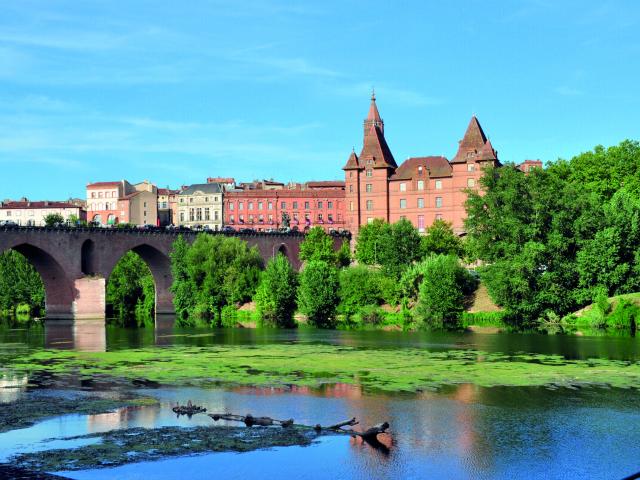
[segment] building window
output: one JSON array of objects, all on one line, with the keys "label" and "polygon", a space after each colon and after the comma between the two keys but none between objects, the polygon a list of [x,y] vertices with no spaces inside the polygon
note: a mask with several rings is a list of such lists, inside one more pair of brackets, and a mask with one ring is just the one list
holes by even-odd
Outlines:
[{"label": "building window", "polygon": [[304,206],[305,209],[309,209],[310,207],[310,203],[307,201],[305,201]]},{"label": "building window", "polygon": [[91,193],[91,198],[96,198],[96,193],[94,192]]},{"label": "building window", "polygon": [[272,223],[273,223],[273,215],[271,214],[269,214],[268,217],[269,222]]},{"label": "building window", "polygon": [[252,214],[251,213],[248,217],[248,223],[253,224],[254,222],[254,218]]},{"label": "building window", "polygon": [[189,203],[193,203],[193,197],[190,197],[189,199]]},{"label": "building window", "polygon": [[399,191],[401,192],[405,192],[406,190],[406,183],[402,182],[404,183],[400,183],[399,187]]},{"label": "building window", "polygon": [[374,217],[368,217],[367,219],[367,223],[370,224],[372,224],[374,219],[372,218]]},{"label": "building window", "polygon": [[372,172],[374,172],[370,169],[367,169],[366,172],[366,177],[372,177]]},{"label": "building window", "polygon": [[320,213],[318,215],[318,221],[321,222],[323,221],[323,215],[324,214]]},{"label": "building window", "polygon": [[103,198],[103,192],[99,192],[98,196],[99,198]]},{"label": "building window", "polygon": [[204,213],[205,217],[204,219],[207,221],[210,220],[210,210],[208,207],[204,209]]},{"label": "building window", "polygon": [[293,203],[293,209],[298,209],[298,203],[299,202],[295,201]]},{"label": "building window", "polygon": [[473,163],[468,163],[467,166],[467,171],[470,172],[474,172],[475,170],[475,164]]},{"label": "building window", "polygon": [[418,180],[417,183],[417,189],[420,190],[424,190],[424,181],[422,180]]},{"label": "building window", "polygon": [[195,220],[194,213],[195,213],[193,208],[190,208],[189,211],[189,221],[193,222]]},{"label": "building window", "polygon": [[435,189],[439,190],[442,189],[442,181],[440,180],[436,180],[435,183]]},{"label": "building window", "polygon": [[244,223],[244,215],[240,214],[242,215],[239,215],[239,221],[240,223]]},{"label": "building window", "polygon": [[196,220],[201,221],[202,219],[202,210],[201,208],[197,208],[196,211]]},{"label": "building window", "polygon": [[442,197],[436,197],[435,205],[437,209],[438,208],[442,207]]},{"label": "building window", "polygon": [[353,185],[349,185],[349,192],[352,193],[353,193]]},{"label": "building window", "polygon": [[421,175],[423,174],[423,166],[421,165],[419,166],[418,167],[418,174]]},{"label": "building window", "polygon": [[218,202],[218,198],[216,195],[214,198],[214,202]]},{"label": "building window", "polygon": [[180,198],[180,203],[184,203],[184,199],[182,198]]},{"label": "building window", "polygon": [[401,209],[405,209],[406,207],[406,199],[400,199],[400,207]]},{"label": "building window", "polygon": [[353,171],[350,171],[349,173],[349,177],[352,178],[353,176]]},{"label": "building window", "polygon": [[417,207],[420,208],[424,208],[424,198],[418,198],[417,201]]},{"label": "building window", "polygon": [[296,211],[293,215],[293,219],[296,221],[298,221],[299,217],[297,212]]},{"label": "building window", "polygon": [[184,212],[180,212],[180,221],[181,223],[184,222]]},{"label": "building window", "polygon": [[205,197],[205,203],[208,203],[209,201],[208,197]]},{"label": "building window", "polygon": [[273,210],[273,204],[272,202],[268,202],[267,206],[268,210]]},{"label": "building window", "polygon": [[349,205],[349,209],[350,211],[354,211],[354,206],[353,202],[350,202]]},{"label": "building window", "polygon": [[286,202],[281,202],[281,209],[284,209],[282,210],[286,209]]},{"label": "building window", "polygon": [[333,203],[332,201],[328,201],[327,203],[327,207],[328,209],[332,209],[333,207]]},{"label": "building window", "polygon": [[214,212],[214,221],[218,221],[219,219],[219,212],[220,211],[216,210]]},{"label": "building window", "polygon": [[240,201],[238,204],[238,208],[239,210],[243,210],[244,208],[244,202]]},{"label": "building window", "polygon": [[425,230],[425,226],[424,217],[423,215],[419,215],[418,218],[418,231],[420,232],[424,232]]},{"label": "building window", "polygon": [[372,184],[366,184],[366,191],[367,193],[371,193],[372,191]]},{"label": "building window", "polygon": [[322,209],[323,207],[323,203],[322,201],[318,201],[318,209]]},{"label": "building window", "polygon": [[252,210],[253,208],[253,202],[248,202],[248,210]]},{"label": "building window", "polygon": [[234,215],[230,215],[229,219],[232,224],[234,221]]},{"label": "building window", "polygon": [[443,218],[442,214],[436,214],[435,218],[437,219],[435,220],[442,220]]},{"label": "building window", "polygon": [[234,203],[229,203],[229,210],[232,211],[234,210]]},{"label": "building window", "polygon": [[259,201],[261,202],[258,202],[258,210],[262,210],[263,208],[263,202]]},{"label": "building window", "polygon": [[373,210],[373,200],[367,200],[366,203],[366,209],[369,210]]},{"label": "building window", "polygon": [[467,187],[471,188],[474,187],[475,187],[475,179],[473,178],[468,178],[467,181]]}]

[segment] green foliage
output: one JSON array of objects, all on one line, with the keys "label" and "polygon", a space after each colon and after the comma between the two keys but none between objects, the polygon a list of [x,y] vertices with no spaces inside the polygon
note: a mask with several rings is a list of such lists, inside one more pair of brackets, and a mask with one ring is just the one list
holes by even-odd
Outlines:
[{"label": "green foliage", "polygon": [[43,283],[38,273],[24,256],[13,250],[9,250],[4,253],[0,254],[0,314],[13,315],[19,305],[26,305],[32,314],[37,315],[44,313],[45,301],[45,292]]},{"label": "green foliage", "polygon": [[450,328],[457,327],[460,316],[464,309],[463,300],[465,294],[473,290],[475,283],[474,279],[460,264],[458,259],[452,255],[431,256],[424,260],[422,270],[424,277],[419,287],[418,302],[416,309],[416,315],[422,322],[423,326],[429,329]]},{"label": "green foliage", "polygon": [[425,235],[421,239],[422,254],[425,256],[432,254],[454,255],[458,257],[462,257],[464,253],[464,246],[459,236],[455,234],[450,223],[440,219],[436,219],[432,225],[426,229]]},{"label": "green foliage", "polygon": [[315,226],[310,229],[303,240],[300,245],[299,257],[301,261],[305,262],[312,261],[321,261],[334,264],[337,262],[337,255],[334,249],[334,243],[333,238],[326,233],[323,228],[319,226]]},{"label": "green foliage", "polygon": [[420,259],[422,255],[421,238],[416,228],[406,218],[390,225],[376,218],[372,223],[362,227],[358,235],[356,247],[356,257],[360,263],[367,265],[380,265],[386,274],[398,279],[409,265]]},{"label": "green foliage", "polygon": [[339,294],[340,302],[339,309],[340,313],[350,316],[357,312],[362,307],[368,305],[379,305],[381,302],[381,287],[380,283],[381,276],[379,272],[363,265],[359,265],[343,269],[339,273]]},{"label": "green foliage", "polygon": [[298,290],[298,305],[300,309],[307,317],[310,324],[322,328],[330,328],[334,326],[336,321],[336,310],[338,303],[338,294],[339,284],[337,268],[333,264],[318,260],[313,260],[308,262],[304,269],[300,275],[300,284]]},{"label": "green foliage", "polygon": [[227,305],[248,302],[255,294],[263,265],[259,252],[255,247],[250,249],[245,242],[233,237],[229,237],[200,234],[190,247],[180,236],[175,242],[170,257],[172,263],[174,303],[178,317],[184,321],[190,318],[203,318],[217,322],[220,318],[222,308]]},{"label": "green foliage", "polygon": [[337,263],[339,267],[347,267],[351,264],[351,260],[352,260],[349,242],[348,240],[344,240],[341,245],[337,253]]},{"label": "green foliage", "polygon": [[629,329],[634,332],[640,323],[640,308],[639,306],[624,299],[621,299],[617,304],[614,310],[607,316],[607,326],[614,328],[620,328]]},{"label": "green foliage", "polygon": [[45,226],[50,227],[56,226],[64,223],[64,219],[62,215],[58,213],[50,213],[45,216],[43,220],[44,220]]},{"label": "green foliage", "polygon": [[152,321],[155,307],[155,289],[153,277],[146,263],[135,252],[127,252],[115,266],[109,277],[106,288],[106,301],[108,309],[113,312],[116,322],[124,326],[141,326]]},{"label": "green foliage", "polygon": [[512,165],[486,169],[480,182],[483,194],[469,192],[466,224],[470,254],[488,264],[480,272],[493,300],[506,308],[510,318],[516,319],[519,325],[531,323],[551,311],[561,316],[571,312],[588,303],[600,291],[612,296],[640,290],[640,143],[626,141],[617,146],[606,149],[599,147],[566,161],[559,161],[525,175]]},{"label": "green foliage", "polygon": [[296,326],[293,317],[296,307],[297,274],[285,256],[280,253],[269,261],[263,274],[255,298],[257,311],[265,325],[289,328]]},{"label": "green foliage", "polygon": [[379,257],[382,247],[382,237],[387,234],[390,228],[389,224],[380,219],[374,219],[372,223],[366,225],[361,228],[358,233],[355,251],[355,257],[359,263],[367,265],[376,265],[380,264]]}]

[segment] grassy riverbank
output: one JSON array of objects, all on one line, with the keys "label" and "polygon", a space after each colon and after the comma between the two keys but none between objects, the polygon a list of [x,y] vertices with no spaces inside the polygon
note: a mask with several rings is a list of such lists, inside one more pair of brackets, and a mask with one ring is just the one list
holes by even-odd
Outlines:
[{"label": "grassy riverbank", "polygon": [[95,353],[67,351],[40,351],[12,358],[9,364],[13,372],[24,373],[72,374],[82,379],[102,376],[125,379],[132,381],[143,379],[170,385],[236,385],[281,386],[291,385],[317,387],[324,384],[339,383],[359,385],[367,391],[412,392],[460,383],[471,383],[480,386],[521,386],[606,384],[613,387],[640,388],[640,363],[600,359],[580,360],[567,360],[560,356],[532,354],[509,355],[466,350],[452,350],[444,352],[433,352],[420,349],[363,349],[326,345],[295,345],[280,345],[152,348]]}]

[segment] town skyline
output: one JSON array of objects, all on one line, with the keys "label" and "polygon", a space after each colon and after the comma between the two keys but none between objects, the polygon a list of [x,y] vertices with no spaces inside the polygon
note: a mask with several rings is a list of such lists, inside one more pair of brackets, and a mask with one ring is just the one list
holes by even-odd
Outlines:
[{"label": "town skyline", "polygon": [[[409,4],[400,11],[380,2],[330,3],[312,6],[273,1],[230,5],[193,2],[188,10],[165,4],[152,13],[115,2],[91,4],[28,2],[6,6],[0,25],[0,165],[10,177],[26,169],[30,179],[3,185],[1,198],[55,198],[82,197],[85,184],[106,179],[150,180],[162,187],[196,183],[209,176],[232,176],[243,181],[272,177],[285,182],[341,178],[341,168],[353,148],[360,150],[360,131],[372,86],[376,90],[389,144],[398,160],[425,155],[452,157],[470,116],[478,115],[503,161],[567,159],[600,144],[607,146],[637,136],[634,118],[640,98],[635,57],[640,49],[635,34],[640,15],[632,2],[596,4],[525,1],[505,6],[499,2],[470,3],[462,6]],[[270,22],[261,21],[268,10]]]}]

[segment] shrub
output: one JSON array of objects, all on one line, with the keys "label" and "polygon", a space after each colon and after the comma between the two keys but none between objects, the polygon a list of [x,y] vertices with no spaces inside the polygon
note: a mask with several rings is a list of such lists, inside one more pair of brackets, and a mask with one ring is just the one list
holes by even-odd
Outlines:
[{"label": "shrub", "polygon": [[357,317],[356,323],[358,323],[364,326],[376,326],[382,324],[385,320],[385,312],[377,305],[367,305],[360,308],[354,316]]},{"label": "shrub", "polygon": [[276,257],[270,260],[263,275],[255,297],[257,311],[262,321],[266,325],[290,328],[296,326],[293,317],[296,307],[296,298],[297,278],[296,273],[285,256],[279,253]]},{"label": "shrub", "polygon": [[381,294],[380,287],[380,274],[376,271],[362,265],[341,270],[339,274],[339,294],[340,300],[339,311],[348,316],[352,315],[361,307],[368,305],[376,305],[380,303]]},{"label": "shrub", "polygon": [[461,318],[461,326],[465,328],[471,325],[487,327],[505,327],[504,318],[504,312],[463,312]]},{"label": "shrub", "polygon": [[232,328],[237,326],[238,320],[238,308],[234,305],[227,305],[221,308],[220,321],[222,327],[228,328]]},{"label": "shrub", "polygon": [[463,296],[475,286],[475,281],[468,271],[462,267],[455,256],[437,255],[425,259],[423,268],[424,277],[419,289],[418,300],[416,312],[424,327],[432,329],[457,327],[459,319],[464,308],[463,301]]},{"label": "shrub", "polygon": [[634,332],[640,322],[640,307],[624,299],[620,299],[615,308],[606,318],[606,324],[611,327],[618,328],[629,328]]},{"label": "shrub", "polygon": [[300,284],[298,290],[298,305],[300,309],[307,317],[310,324],[322,328],[330,328],[335,326],[336,318],[336,310],[338,303],[338,292],[339,286],[338,273],[335,266],[326,262],[317,260],[313,260],[308,263],[300,275]]}]

